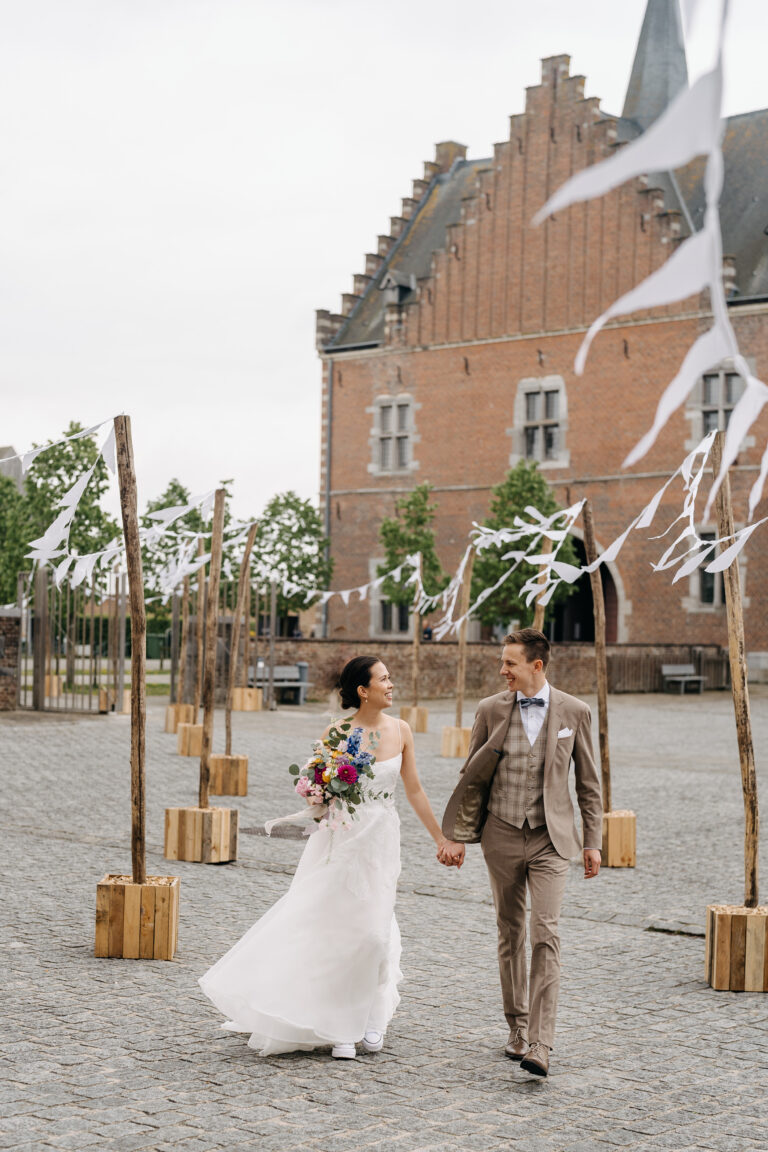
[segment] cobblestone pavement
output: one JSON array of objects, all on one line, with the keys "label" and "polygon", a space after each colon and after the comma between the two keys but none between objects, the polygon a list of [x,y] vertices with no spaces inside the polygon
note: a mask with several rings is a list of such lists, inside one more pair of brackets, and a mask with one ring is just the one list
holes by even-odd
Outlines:
[{"label": "cobblestone pavement", "polygon": [[[182,877],[180,943],[174,963],[98,960],[92,956],[96,883],[104,873],[129,871],[129,725],[125,717],[64,718],[18,714],[0,719],[3,788],[2,929],[5,1020],[0,1040],[5,1073],[0,1091],[0,1147],[27,1152],[52,1148],[212,1152],[216,1149],[437,1152],[515,1147],[527,1152],[582,1152],[609,1148],[742,1150],[768,1148],[768,999],[760,995],[714,993],[703,982],[703,916],[707,902],[742,902],[742,802],[730,695],[711,693],[701,697],[625,696],[610,699],[615,807],[633,808],[638,814],[638,868],[606,871],[589,883],[572,867],[562,924],[564,972],[557,1044],[548,1081],[532,1081],[501,1054],[505,1035],[495,964],[495,930],[482,859],[474,848],[461,872],[437,866],[430,841],[402,799],[403,863],[398,909],[404,940],[402,1002],[381,1053],[342,1064],[322,1052],[261,1059],[236,1035],[220,1030],[221,1017],[197,988],[196,979],[287,887],[302,844],[245,833],[236,865],[169,864],[162,859],[163,807],[196,802],[196,762],[175,755],[175,738],[162,732],[162,702],[151,701],[148,729],[148,871]],[[321,705],[234,717],[235,749],[250,755],[250,796],[231,800],[247,830],[296,806],[286,768],[324,724]],[[420,772],[436,811],[441,811],[458,772],[458,762],[439,757],[439,728],[453,719],[447,702],[430,708],[430,733],[416,736]],[[756,688],[752,703],[760,785],[767,802],[768,691]],[[217,712],[215,749],[223,746],[223,716]]]}]

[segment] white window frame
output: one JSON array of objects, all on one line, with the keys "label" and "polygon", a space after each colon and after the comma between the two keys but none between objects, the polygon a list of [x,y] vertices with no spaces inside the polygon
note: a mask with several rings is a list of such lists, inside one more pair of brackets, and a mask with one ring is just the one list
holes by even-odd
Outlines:
[{"label": "white window frame", "polygon": [[[371,588],[369,595],[370,612],[369,623],[369,634],[371,638],[396,640],[410,638],[412,634],[412,614],[409,607],[405,605],[404,610],[407,614],[407,626],[406,630],[394,629],[385,630],[382,626],[382,605],[391,603],[393,619],[396,613],[398,620],[403,609],[387,600],[380,588]],[[373,582],[377,577],[377,569],[385,562],[383,557],[369,559],[369,579]]]},{"label": "white window frame", "polygon": [[[380,476],[406,476],[418,470],[419,465],[414,454],[415,445],[421,440],[416,431],[415,412],[420,407],[409,393],[378,395],[373,404],[365,410],[374,417],[369,437],[371,458],[367,468],[370,474]],[[382,465],[382,445],[387,439],[390,443],[389,466]],[[385,429],[383,421],[383,411],[391,409],[391,426]],[[402,445],[405,458],[403,465],[397,465]],[[401,426],[400,414],[404,409],[404,422]]]},{"label": "white window frame", "polygon": [[[556,374],[547,376],[523,378],[518,382],[513,411],[513,427],[507,429],[507,434],[511,437],[513,449],[509,459],[509,467],[514,467],[521,461],[538,463],[540,471],[570,467],[570,453],[567,448],[568,414],[567,393],[564,378]],[[544,458],[543,444],[544,432],[547,427],[555,427],[557,431],[557,445],[554,454],[548,459]],[[540,443],[538,453],[530,457],[527,452],[528,431],[533,428],[537,429]],[[558,395],[556,418],[550,420],[546,415],[546,394],[552,392]],[[534,420],[529,418],[529,397],[537,397],[538,411]]]},{"label": "white window frame", "polygon": [[[682,598],[681,605],[684,611],[689,614],[725,615],[726,609],[724,595],[723,573],[708,574],[714,577],[714,598],[712,603],[702,601],[701,592],[703,570],[718,554],[717,550],[710,553],[706,560],[688,576],[688,594]],[[749,608],[751,598],[745,594],[747,565],[748,558],[742,550],[739,557],[739,568],[743,608]],[[715,540],[718,534],[716,526],[711,525],[697,526],[696,531],[701,540]],[[744,525],[735,524],[735,530]]]},{"label": "white window frame", "polygon": [[[685,408],[685,415],[689,422],[691,434],[684,444],[688,451],[696,448],[705,435],[705,412],[718,411],[718,427],[725,431],[727,421],[723,419],[725,412],[731,413],[739,398],[728,405],[725,399],[725,384],[727,376],[736,376],[741,378],[735,369],[733,358],[727,358],[718,366],[706,372],[699,379],[689,395]],[[705,377],[719,376],[719,400],[716,406],[705,403]],[[740,446],[740,452],[754,446],[756,442],[754,436],[746,436]],[[751,372],[755,374],[756,368],[754,358],[747,358],[747,363]],[[742,386],[738,395],[742,395],[745,386],[742,379]]]}]

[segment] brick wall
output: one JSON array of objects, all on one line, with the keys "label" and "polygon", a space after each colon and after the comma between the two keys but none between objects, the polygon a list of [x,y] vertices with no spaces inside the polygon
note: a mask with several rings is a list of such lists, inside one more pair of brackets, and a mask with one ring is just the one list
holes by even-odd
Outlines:
[{"label": "brick wall", "polygon": [[[321,700],[331,694],[343,665],[356,655],[367,654],[380,656],[394,680],[396,704],[408,703],[410,696],[412,644],[398,641],[370,641],[364,644],[344,640],[278,640],[275,645],[276,663],[289,665],[303,660],[309,665],[310,699]],[[698,663],[699,657],[688,645],[610,645],[608,664],[635,667],[638,673],[632,678],[614,675],[616,685],[625,684],[635,690],[658,690],[661,686],[658,672],[663,663]],[[593,694],[596,690],[593,645],[569,643],[554,646],[549,678],[554,685],[575,695]],[[420,652],[420,696],[424,699],[449,699],[455,697],[457,654],[456,642],[423,643]],[[468,644],[466,683],[466,693],[469,698],[481,698],[505,689],[505,684],[499,674],[499,645],[491,643]],[[725,656],[716,648],[708,652],[710,659],[725,662]],[[707,687],[720,686],[712,672]],[[259,655],[266,658],[266,648],[263,644]]]},{"label": "brick wall", "polygon": [[4,614],[0,615],[0,711],[10,711],[16,709],[18,702],[18,683],[17,679],[20,630],[20,616],[16,614]]}]

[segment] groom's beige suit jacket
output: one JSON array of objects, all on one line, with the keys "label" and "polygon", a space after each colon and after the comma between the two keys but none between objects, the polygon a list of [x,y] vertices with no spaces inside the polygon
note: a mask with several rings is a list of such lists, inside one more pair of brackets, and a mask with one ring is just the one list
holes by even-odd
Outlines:
[{"label": "groom's beige suit jacket", "polygon": [[[554,848],[561,857],[572,858],[582,847],[576,827],[568,783],[571,761],[574,765],[576,794],[582,819],[585,848],[599,848],[602,842],[602,805],[600,781],[592,750],[590,707],[582,701],[551,686],[547,716],[543,792],[546,826]],[[480,701],[473,726],[468,757],[462,769],[459,782],[447,805],[442,824],[443,833],[452,841],[468,843],[479,842],[486,817],[488,800],[494,775],[503,755],[507,733],[516,703],[516,694],[507,690]]]}]

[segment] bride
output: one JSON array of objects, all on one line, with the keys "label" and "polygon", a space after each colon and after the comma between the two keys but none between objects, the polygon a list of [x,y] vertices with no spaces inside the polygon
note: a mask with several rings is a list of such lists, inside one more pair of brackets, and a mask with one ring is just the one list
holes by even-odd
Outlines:
[{"label": "bride", "polygon": [[[373,795],[357,807],[355,818],[338,828],[323,820],[306,845],[289,890],[199,981],[204,992],[229,1019],[223,1028],[251,1033],[248,1044],[264,1056],[331,1045],[333,1058],[355,1058],[357,1041],[367,1053],[381,1050],[386,1029],[399,1001],[401,937],[393,911],[400,868],[399,821],[392,795],[399,775],[408,800],[441,852],[446,842],[417,774],[412,733],[407,722],[384,715],[392,703],[393,684],[386,666],[376,657],[359,656],[346,664],[337,683],[343,709],[356,708],[351,726],[363,729],[363,748],[375,748],[374,779],[365,783]],[[453,862],[449,851],[442,854]]]}]

